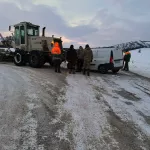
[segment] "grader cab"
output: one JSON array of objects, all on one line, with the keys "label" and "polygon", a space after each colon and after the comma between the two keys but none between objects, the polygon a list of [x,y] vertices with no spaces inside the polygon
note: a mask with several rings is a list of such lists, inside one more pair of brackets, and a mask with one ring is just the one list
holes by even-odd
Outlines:
[{"label": "grader cab", "polygon": [[[51,53],[50,52],[55,42],[58,42],[61,49],[62,50],[63,50],[61,37],[59,38],[55,38],[52,34],[52,37],[45,37],[45,26],[42,30],[42,36],[40,36],[40,26],[32,24],[33,23],[27,22],[21,22],[15,25],[14,26],[14,36],[15,46],[14,44],[15,51],[14,62],[17,66],[21,66],[27,64],[25,63],[29,63],[31,67],[41,67],[47,62],[48,62],[52,65]],[[11,26],[9,26],[9,30],[11,31]]]}]

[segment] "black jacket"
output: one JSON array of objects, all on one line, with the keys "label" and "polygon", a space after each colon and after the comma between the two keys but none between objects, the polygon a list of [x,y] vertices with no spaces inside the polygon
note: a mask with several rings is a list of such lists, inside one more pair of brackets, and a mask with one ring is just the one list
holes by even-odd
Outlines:
[{"label": "black jacket", "polygon": [[69,49],[67,52],[67,57],[66,58],[68,62],[72,61],[70,62],[75,62],[77,59],[77,53],[75,49]]}]

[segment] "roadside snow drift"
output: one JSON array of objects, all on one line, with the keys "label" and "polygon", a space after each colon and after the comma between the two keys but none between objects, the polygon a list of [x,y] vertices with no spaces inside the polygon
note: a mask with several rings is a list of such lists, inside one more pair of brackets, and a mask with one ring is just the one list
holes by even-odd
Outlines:
[{"label": "roadside snow drift", "polygon": [[131,71],[140,75],[150,78],[150,49],[148,48],[144,49],[141,49],[141,52],[138,51],[140,50],[135,50],[131,51],[131,56],[130,67],[130,71]]}]

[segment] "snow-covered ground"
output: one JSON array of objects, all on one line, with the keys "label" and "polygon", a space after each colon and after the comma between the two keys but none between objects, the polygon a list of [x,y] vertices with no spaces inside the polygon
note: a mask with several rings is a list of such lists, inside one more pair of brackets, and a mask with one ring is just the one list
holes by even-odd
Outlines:
[{"label": "snow-covered ground", "polygon": [[27,67],[19,67],[9,64],[0,64],[0,150],[27,150],[31,149],[40,150],[119,150],[150,150],[150,79],[139,76],[129,72],[124,72],[120,71],[117,75],[107,74],[91,73],[90,78],[79,73],[75,74],[70,74],[64,69],[61,74],[54,73],[54,70],[47,66],[47,67],[39,69]]},{"label": "snow-covered ground", "polygon": [[[95,92],[93,89],[92,80],[81,75],[73,75],[75,76],[71,76],[67,77],[68,86],[66,94],[67,102],[65,105],[65,109],[71,112],[73,120],[74,127],[73,129],[74,141],[76,146],[76,150],[85,150],[83,149],[90,150],[97,150],[97,148],[102,149],[105,147],[105,149],[111,150],[112,147],[117,148],[118,147],[117,142],[113,137],[113,136],[109,134],[111,132],[111,128],[107,120],[107,117],[104,110],[103,105],[98,102],[97,97],[95,97]],[[104,139],[106,138],[111,142],[107,145]]]},{"label": "snow-covered ground", "polygon": [[137,76],[127,72],[121,72],[117,75],[105,75],[95,76],[94,74],[90,77],[85,77],[82,75],[71,75],[67,77],[67,81],[68,85],[66,93],[66,98],[67,100],[64,106],[65,110],[71,113],[73,125],[73,136],[75,144],[75,150],[100,150],[98,149],[111,150],[113,149],[118,150],[125,150],[130,149],[134,150],[141,149],[149,150],[148,141],[144,142],[145,138],[150,136],[150,124],[149,120],[150,112],[150,104],[149,97],[150,93],[149,89],[150,89],[149,83],[147,80],[143,80],[138,77]]},{"label": "snow-covered ground", "polygon": [[140,75],[150,78],[150,49],[148,48],[144,48],[146,49],[141,49],[141,53],[139,53],[139,50],[135,50],[131,51],[131,56],[132,54],[131,58],[130,67],[130,71],[131,71]]}]

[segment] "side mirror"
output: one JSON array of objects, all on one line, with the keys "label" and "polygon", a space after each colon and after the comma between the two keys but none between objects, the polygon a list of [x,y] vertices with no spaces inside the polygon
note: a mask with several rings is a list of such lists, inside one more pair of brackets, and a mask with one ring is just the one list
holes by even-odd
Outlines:
[{"label": "side mirror", "polygon": [[46,27],[44,27],[42,31],[42,36],[45,36],[45,31]]}]

